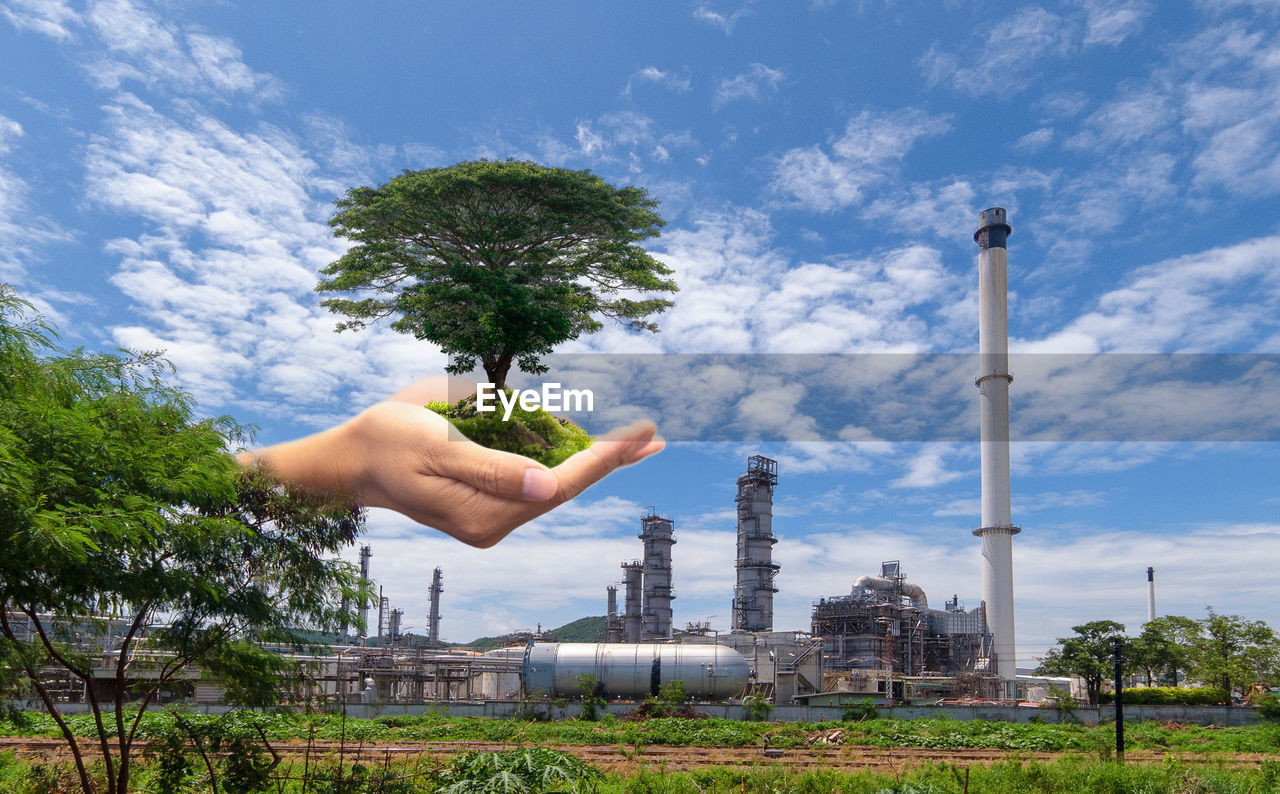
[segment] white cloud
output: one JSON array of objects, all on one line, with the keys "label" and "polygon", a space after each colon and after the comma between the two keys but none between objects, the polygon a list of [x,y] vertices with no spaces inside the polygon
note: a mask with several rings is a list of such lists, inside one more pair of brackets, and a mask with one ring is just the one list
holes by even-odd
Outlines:
[{"label": "white cloud", "polygon": [[754,13],[749,3],[727,14],[715,11],[706,5],[699,5],[692,15],[694,19],[720,29],[727,35],[731,34],[738,21]]},{"label": "white cloud", "polygon": [[9,0],[0,7],[0,13],[19,30],[31,30],[59,41],[65,41],[73,36],[72,29],[82,24],[81,16],[72,9],[66,0]]},{"label": "white cloud", "polygon": [[925,444],[906,464],[907,472],[902,476],[889,482],[890,488],[912,488],[921,489],[934,488],[964,476],[964,472],[948,470],[944,458],[952,450],[950,445],[938,444]]},{"label": "white cloud", "polygon": [[[1260,352],[1259,343],[1276,330],[1280,298],[1280,238],[1266,237],[1195,253],[1135,269],[1122,286],[1101,296],[1092,310],[1086,312],[1043,341],[1024,347],[1018,341],[1016,350],[1060,352],[1068,348],[1081,352]],[[1254,296],[1247,304],[1238,300],[1243,291]]]},{"label": "white cloud", "polygon": [[1087,13],[1084,44],[1116,45],[1139,32],[1153,9],[1152,4],[1143,0],[1084,0],[1083,4]]},{"label": "white cloud", "polygon": [[1018,138],[1011,146],[1016,150],[1027,153],[1034,153],[1040,151],[1052,140],[1054,132],[1053,127],[1041,127]]},{"label": "white cloud", "polygon": [[770,98],[776,94],[785,76],[782,70],[769,67],[760,63],[752,63],[748,71],[719,81],[713,99],[713,107],[722,107],[730,102],[741,100],[759,102]]},{"label": "white cloud", "polygon": [[313,291],[318,269],[340,256],[343,246],[333,239],[324,221],[330,180],[316,176],[317,166],[294,137],[266,125],[242,134],[193,109],[177,120],[127,94],[107,108],[107,129],[89,143],[87,166],[90,197],[106,209],[140,217],[149,224],[148,234],[111,241],[107,252],[120,257],[120,267],[111,280],[135,304],[134,322],[111,329],[118,344],[163,350],[179,365],[178,380],[206,406],[239,406],[315,424],[332,423],[425,371],[442,367],[444,357],[434,347],[380,327],[361,333],[334,334],[334,318],[321,308]]},{"label": "white cloud", "polygon": [[687,72],[680,74],[670,71],[665,71],[655,66],[646,66],[636,71],[629,79],[623,93],[624,97],[630,95],[634,84],[641,83],[650,83],[660,85],[675,93],[685,93],[691,90],[692,82]]},{"label": "white cloud", "polygon": [[1072,46],[1076,33],[1068,21],[1042,8],[1025,6],[988,29],[984,42],[955,53],[944,50],[935,44],[918,61],[930,85],[948,84],[960,91],[975,96],[991,94],[1006,96],[1024,91],[1038,75],[1035,64],[1040,59],[1066,53]]},{"label": "white cloud", "polygon": [[277,99],[282,93],[281,85],[274,77],[256,72],[244,63],[238,46],[230,39],[196,30],[186,30],[160,19],[130,0],[93,0],[84,18],[100,46],[84,52],[90,79],[103,89],[118,90],[127,82],[135,82],[147,87],[158,86],[181,92],[219,97],[246,96],[255,101]]},{"label": "white cloud", "polygon": [[[56,322],[62,319],[44,295],[48,290],[37,284],[28,284],[28,267],[32,262],[40,261],[43,249],[48,245],[68,241],[71,235],[50,219],[36,212],[29,199],[30,187],[29,182],[0,159],[0,280],[26,288],[24,297],[33,301],[48,318]],[[26,133],[20,123],[0,114],[0,155],[6,155],[25,141]]]},{"label": "white cloud", "polygon": [[946,132],[949,128],[948,120],[911,109],[884,114],[863,111],[849,120],[842,135],[829,143],[830,154],[818,145],[787,150],[774,162],[771,189],[808,209],[825,212],[861,203],[868,187],[886,181],[918,140]]}]

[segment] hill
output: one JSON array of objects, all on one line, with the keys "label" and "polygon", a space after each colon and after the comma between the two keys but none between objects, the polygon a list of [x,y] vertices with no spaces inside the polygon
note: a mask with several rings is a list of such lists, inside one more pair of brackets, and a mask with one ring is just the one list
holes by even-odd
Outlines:
[{"label": "hill", "polygon": [[[605,616],[581,618],[557,628],[544,632],[558,642],[598,642],[604,639]],[[527,639],[527,635],[504,635],[493,637],[481,637],[467,643],[451,644],[451,646],[479,651],[485,651],[508,646],[512,644],[523,644]]]}]

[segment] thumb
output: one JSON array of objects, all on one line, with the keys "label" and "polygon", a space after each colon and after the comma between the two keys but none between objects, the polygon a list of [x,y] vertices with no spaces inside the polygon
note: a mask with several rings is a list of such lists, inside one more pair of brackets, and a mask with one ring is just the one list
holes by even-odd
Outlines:
[{"label": "thumb", "polygon": [[527,501],[544,501],[554,496],[558,488],[558,482],[554,474],[542,464],[520,455],[486,448],[468,440],[447,442],[439,467],[439,473],[497,497]]}]

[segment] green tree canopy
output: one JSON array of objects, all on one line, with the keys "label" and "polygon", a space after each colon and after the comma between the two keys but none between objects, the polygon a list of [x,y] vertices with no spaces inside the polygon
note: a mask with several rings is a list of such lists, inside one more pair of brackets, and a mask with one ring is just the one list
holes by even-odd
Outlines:
[{"label": "green tree canopy", "polygon": [[1103,681],[1113,676],[1114,670],[1112,659],[1114,639],[1124,637],[1125,625],[1109,620],[1099,620],[1072,627],[1075,636],[1058,639],[1059,647],[1050,650],[1037,669],[1037,674],[1062,676],[1077,675],[1085,680],[1090,704],[1097,704]]},{"label": "green tree canopy", "polygon": [[1230,693],[1245,692],[1256,680],[1273,681],[1280,677],[1280,641],[1275,632],[1265,622],[1249,620],[1237,615],[1221,615],[1208,606],[1207,616],[1199,621],[1201,632],[1196,639],[1190,675],[1203,683],[1219,686]]},{"label": "green tree canopy", "polygon": [[[590,172],[550,168],[530,162],[480,160],[420,171],[406,171],[378,188],[355,187],[336,203],[339,211],[329,222],[337,234],[355,243],[343,257],[324,269],[318,292],[372,293],[369,298],[327,298],[322,305],[349,318],[338,329],[358,328],[377,318],[394,317],[393,329],[436,343],[451,357],[448,371],[463,375],[480,362],[491,382],[504,385],[513,362],[526,373],[546,372],[539,359],[560,343],[603,328],[599,317],[616,319],[632,330],[658,330],[651,318],[673,304],[651,294],[677,291],[670,271],[637,244],[658,233],[664,222],[655,212],[658,203],[639,187],[614,187]],[[622,291],[642,293],[636,300],[621,296]]]},{"label": "green tree canopy", "polygon": [[1155,680],[1163,680],[1172,685],[1177,685],[1180,672],[1186,672],[1190,667],[1195,654],[1196,642],[1202,633],[1199,622],[1186,617],[1171,615],[1159,617],[1146,623],[1140,635],[1134,639],[1132,648],[1129,654],[1136,666],[1146,672],[1148,686]]},{"label": "green tree canopy", "polygon": [[154,357],[55,351],[52,333],[32,317],[30,307],[0,284],[0,547],[0,654],[22,669],[67,739],[87,792],[91,784],[80,746],[57,711],[42,671],[57,667],[82,682],[99,731],[95,749],[103,758],[108,792],[125,792],[129,785],[130,752],[138,721],[126,719],[125,704],[137,701],[141,709],[193,666],[219,679],[231,697],[257,705],[280,700],[283,658],[261,647],[268,642],[302,646],[299,627],[336,628],[351,617],[341,606],[344,596],[355,602],[362,592],[353,568],[335,557],[338,550],[355,539],[363,523],[360,511],[289,493],[256,471],[242,471],[228,453],[242,432],[230,419],[197,420],[187,397],[164,383],[165,369]]}]

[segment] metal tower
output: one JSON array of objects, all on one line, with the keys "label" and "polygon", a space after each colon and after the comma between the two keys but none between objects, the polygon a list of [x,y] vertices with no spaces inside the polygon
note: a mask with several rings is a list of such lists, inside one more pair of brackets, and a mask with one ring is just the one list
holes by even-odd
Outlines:
[{"label": "metal tower", "polygon": [[[371,547],[367,545],[362,545],[360,551],[360,588],[366,591],[370,583],[370,569]],[[363,646],[367,643],[368,631],[369,605],[367,596],[362,596],[360,603],[360,625],[358,637],[358,644]]]},{"label": "metal tower", "polygon": [[618,589],[616,585],[608,585],[607,590],[607,608],[605,628],[605,642],[612,643],[619,643],[624,641],[624,627],[622,618],[618,613],[617,595]]},{"label": "metal tower", "polygon": [[428,641],[439,642],[440,604],[440,596],[443,591],[442,578],[442,568],[436,567],[433,573],[432,581],[429,591]]},{"label": "metal tower", "polygon": [[642,518],[642,530],[638,536],[643,542],[643,639],[665,640],[671,638],[673,617],[671,602],[676,596],[672,587],[671,548],[676,542],[673,536],[673,523],[670,519],[659,516],[651,507],[651,512]]},{"label": "metal tower", "polygon": [[625,613],[624,624],[625,643],[640,643],[643,626],[643,610],[642,593],[643,563],[637,560],[623,562],[621,566],[623,570],[624,604]]},{"label": "metal tower", "polygon": [[735,565],[737,576],[732,607],[731,630],[747,632],[771,631],[773,622],[773,596],[777,589],[772,582],[781,566],[772,561],[772,547],[777,541],[772,532],[773,491],[777,483],[777,461],[758,455],[749,457],[747,473],[738,478],[737,511],[737,553]]}]

